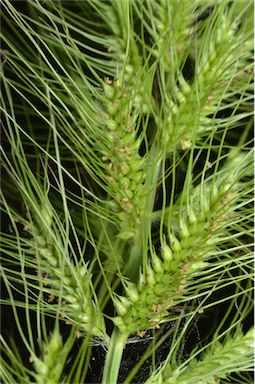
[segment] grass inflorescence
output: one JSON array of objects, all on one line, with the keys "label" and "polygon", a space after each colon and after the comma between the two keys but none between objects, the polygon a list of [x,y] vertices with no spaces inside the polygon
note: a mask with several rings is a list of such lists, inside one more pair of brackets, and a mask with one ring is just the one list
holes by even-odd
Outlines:
[{"label": "grass inflorescence", "polygon": [[[252,103],[252,3],[200,0],[194,2],[178,0],[132,0],[61,2],[32,0],[21,3],[4,0],[2,4],[1,54],[3,58],[1,66],[2,188],[0,194],[3,227],[0,247],[2,254],[1,271],[3,290],[1,301],[7,321],[2,322],[0,379],[6,383],[70,383],[101,382],[105,384],[140,382],[153,383],[202,383],[249,382],[252,367],[251,350],[253,335],[250,318],[252,307],[253,192]],[[129,366],[122,351],[132,342],[138,350],[133,364]],[[102,360],[96,368],[94,354],[98,347]],[[204,318],[208,325],[205,333]]]}]

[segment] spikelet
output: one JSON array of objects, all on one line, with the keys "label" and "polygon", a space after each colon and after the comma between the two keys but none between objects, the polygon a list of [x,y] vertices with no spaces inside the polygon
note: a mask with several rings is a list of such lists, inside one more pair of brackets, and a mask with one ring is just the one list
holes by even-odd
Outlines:
[{"label": "spikelet", "polygon": [[[108,100],[106,106],[107,114],[106,127],[109,144],[102,148],[103,160],[106,168],[107,176],[107,181],[111,188],[113,197],[118,205],[118,215],[121,225],[119,237],[125,240],[129,239],[135,236],[137,228],[140,222],[141,211],[143,212],[145,201],[145,193],[143,184],[144,178],[143,168],[145,159],[139,155],[140,139],[137,139],[137,134],[135,126],[137,117],[136,106],[130,107],[130,100],[126,95],[133,92],[132,81],[130,77],[132,73],[132,67],[130,64],[123,69],[125,75],[128,67],[127,76],[124,77],[124,81],[113,81],[111,85],[104,83],[104,87],[105,95]],[[136,104],[136,98],[133,96],[134,104]],[[120,74],[120,80],[123,76]]]},{"label": "spikelet", "polygon": [[223,343],[215,342],[205,350],[198,360],[194,358],[183,370],[167,365],[157,374],[146,381],[146,384],[153,384],[158,377],[159,379],[166,384],[185,384],[208,383],[215,383],[215,377],[221,378],[225,378],[227,374],[232,372],[237,369],[243,370],[252,369],[253,363],[253,356],[254,328],[251,328],[245,335],[239,330],[232,336],[223,341]]},{"label": "spikelet", "polygon": [[41,384],[47,383],[52,384],[58,382],[62,373],[63,367],[65,362],[61,361],[63,349],[63,344],[62,339],[57,329],[55,329],[50,339],[48,344],[44,346],[43,357],[42,355],[41,359],[32,357],[34,361],[35,368],[36,374],[35,373],[36,383]]},{"label": "spikelet", "polygon": [[183,54],[187,48],[189,42],[190,30],[190,15],[194,8],[192,2],[187,0],[183,0],[177,4],[176,1],[160,0],[156,2],[152,2],[152,6],[154,7],[154,13],[156,29],[153,34],[155,39],[156,47],[153,51],[154,56],[159,60],[165,74],[170,73],[172,68],[171,49],[175,48],[178,53],[180,61],[183,59]]},{"label": "spikelet", "polygon": [[[185,287],[187,286],[189,279],[199,273],[208,266],[206,259],[218,241],[218,232],[227,218],[226,214],[231,207],[225,203],[226,197],[230,192],[228,188],[215,186],[212,192],[209,191],[205,197],[207,199],[205,211],[203,208],[204,200],[197,209],[196,212],[193,211],[181,218],[178,233],[171,232],[169,235],[169,246],[165,239],[161,248],[161,257],[157,255],[154,250],[151,256],[151,262],[147,265],[145,270],[141,274],[136,288],[133,284],[127,284],[126,290],[128,299],[123,297],[118,299],[115,305],[118,316],[112,320],[124,333],[135,333],[141,329],[154,328],[158,328],[160,324],[169,313],[169,311],[175,304],[176,300],[185,293]],[[210,211],[206,212],[209,204]],[[127,292],[130,285],[130,294]]]},{"label": "spikelet", "polygon": [[125,287],[126,293],[130,302],[134,303],[139,300],[139,294],[137,289],[134,283],[128,282]]},{"label": "spikelet", "polygon": [[[146,191],[143,184],[145,175],[144,168],[146,161],[146,155],[141,157],[139,153],[142,137],[138,137],[137,118],[151,110],[151,92],[146,92],[143,85],[149,82],[144,80],[144,76],[148,77],[137,43],[130,38],[129,32],[128,11],[129,5],[127,1],[125,7],[119,6],[117,2],[113,2],[111,7],[109,7],[106,21],[113,33],[110,51],[117,62],[118,70],[114,79],[105,76],[102,86],[105,98],[102,107],[102,127],[107,144],[99,146],[102,156],[108,189],[117,206],[117,214],[120,224],[118,237],[124,240],[129,240],[135,237],[141,220],[141,216],[144,211]],[[150,80],[151,86],[153,80]]]},{"label": "spikelet", "polygon": [[[63,303],[62,310],[62,318],[77,325],[79,328],[96,336],[104,337],[105,333],[105,326],[103,316],[101,312],[92,300],[92,295],[90,286],[91,274],[87,265],[79,266],[75,266],[67,257],[65,266],[63,266],[63,254],[65,253],[64,246],[62,253],[59,251],[59,244],[61,244],[61,238],[58,242],[58,248],[54,246],[54,242],[49,235],[50,232],[49,227],[52,223],[52,217],[45,215],[45,222],[47,222],[46,231],[44,225],[38,225],[39,219],[35,220],[35,224],[29,226],[30,232],[34,239],[34,246],[29,253],[35,253],[34,248],[38,252],[41,271],[45,271],[47,275],[43,281],[46,286],[54,292],[54,297],[57,292],[61,292],[61,298]],[[60,252],[61,258],[59,256]]]},{"label": "spikelet", "polygon": [[[182,150],[186,150],[190,148],[192,144],[192,139],[197,134],[202,135],[211,130],[211,121],[207,116],[214,114],[219,108],[218,102],[220,97],[226,92],[226,84],[230,84],[233,78],[228,79],[227,76],[232,76],[231,72],[228,67],[236,65],[236,60],[234,60],[240,47],[237,42],[239,38],[234,39],[236,25],[227,21],[226,15],[221,15],[218,20],[219,24],[217,28],[217,32],[214,38],[210,43],[208,48],[204,48],[202,59],[204,60],[199,63],[196,75],[192,84],[188,84],[182,75],[178,76],[174,99],[169,101],[167,121],[169,121],[168,138],[164,136],[161,140],[168,142],[167,146],[169,153],[176,147]],[[225,48],[232,42],[231,52]],[[197,89],[199,93],[199,103],[197,102]],[[236,73],[239,72],[235,69]]]}]

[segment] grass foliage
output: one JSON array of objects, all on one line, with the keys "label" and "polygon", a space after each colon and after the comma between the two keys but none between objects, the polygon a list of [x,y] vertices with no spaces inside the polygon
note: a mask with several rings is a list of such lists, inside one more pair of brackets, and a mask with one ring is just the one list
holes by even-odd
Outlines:
[{"label": "grass foliage", "polygon": [[[252,56],[253,42],[251,1],[183,0],[46,1],[32,0],[17,2],[3,0],[1,4],[2,16],[1,76],[2,184],[0,195],[3,229],[1,233],[2,312],[7,321],[2,321],[0,377],[3,383],[88,383],[96,380],[91,365],[96,344],[107,354],[99,363],[103,368],[97,379],[104,384],[144,382],[174,384],[251,383],[253,333],[249,320],[252,309],[253,249],[253,152],[251,136],[252,118]],[[125,357],[122,352],[132,343],[146,342],[146,347],[136,363],[124,373]],[[200,323],[204,317],[208,319],[207,332],[193,340],[188,337]],[[165,356],[158,361],[158,355],[167,340],[168,346]],[[8,324],[8,318],[15,325],[12,330]],[[143,366],[146,362],[150,365],[145,373]]]}]

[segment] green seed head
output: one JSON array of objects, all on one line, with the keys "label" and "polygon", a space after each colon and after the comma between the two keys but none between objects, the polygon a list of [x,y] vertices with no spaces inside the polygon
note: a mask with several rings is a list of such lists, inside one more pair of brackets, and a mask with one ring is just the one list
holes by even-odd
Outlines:
[{"label": "green seed head", "polygon": [[113,100],[115,96],[116,92],[113,86],[111,86],[106,83],[104,83],[103,86],[105,94],[105,95],[109,100]]},{"label": "green seed head", "polygon": [[163,272],[164,270],[162,263],[158,256],[157,256],[155,252],[153,252],[152,256],[153,268],[155,272]]},{"label": "green seed head", "polygon": [[125,66],[125,72],[129,74],[132,74],[134,71],[134,67],[132,65],[128,64]]},{"label": "green seed head", "polygon": [[35,240],[38,244],[39,246],[43,248],[44,247],[48,244],[47,243],[44,237],[39,235],[40,236],[35,236]]},{"label": "green seed head", "polygon": [[146,271],[146,278],[148,283],[153,285],[153,283],[154,285],[156,281],[155,279],[154,272],[153,268],[149,265],[148,264]]},{"label": "green seed head", "polygon": [[118,125],[116,121],[112,119],[110,119],[106,121],[106,124],[109,130],[114,131],[118,128]]},{"label": "green seed head", "polygon": [[182,249],[181,245],[179,241],[174,234],[171,234],[170,237],[170,242],[173,250],[177,252],[181,250]]},{"label": "green seed head", "polygon": [[87,268],[84,266],[83,266],[79,269],[81,277],[84,277],[85,276],[87,272]]},{"label": "green seed head", "polygon": [[115,299],[114,301],[114,305],[118,314],[121,316],[123,316],[125,315],[127,311],[129,306],[130,306],[130,302],[127,298],[121,297],[119,299]]},{"label": "green seed head", "polygon": [[215,204],[218,201],[219,197],[219,190],[216,184],[214,183],[213,182],[211,193],[211,197],[210,195],[211,200],[211,204]]},{"label": "green seed head", "polygon": [[139,300],[139,294],[135,285],[134,284],[129,282],[125,288],[128,296],[132,303],[133,301],[133,303]]},{"label": "green seed head", "polygon": [[185,238],[189,236],[190,234],[187,226],[184,220],[181,220],[180,227],[180,231],[181,237]]},{"label": "green seed head", "polygon": [[204,268],[209,264],[202,261],[197,261],[199,262],[195,262],[191,264],[190,264],[189,268],[189,272],[194,272],[200,270]]},{"label": "green seed head", "polygon": [[75,296],[67,295],[64,297],[67,302],[71,303],[75,303],[77,300]]},{"label": "green seed head", "polygon": [[190,224],[193,224],[197,222],[197,218],[194,211],[193,211],[191,208],[188,216],[188,220]]},{"label": "green seed head", "polygon": [[49,347],[49,354],[51,353],[55,353],[62,348],[62,339],[58,331],[56,330],[55,330],[50,340]]},{"label": "green seed head", "polygon": [[53,256],[53,251],[51,249],[47,248],[38,248],[38,251],[40,255],[46,258],[52,258]]},{"label": "green seed head", "polygon": [[48,373],[49,369],[45,364],[45,363],[38,359],[36,359],[35,362],[35,366],[37,373],[38,373],[43,376],[46,376]]},{"label": "green seed head", "polygon": [[121,332],[125,333],[126,329],[126,326],[122,318],[123,317],[118,316],[112,319],[112,320],[115,325],[119,328]]},{"label": "green seed head", "polygon": [[163,259],[168,262],[169,260],[170,262],[173,258],[173,254],[171,248],[165,243],[164,243],[161,248],[161,251]]}]

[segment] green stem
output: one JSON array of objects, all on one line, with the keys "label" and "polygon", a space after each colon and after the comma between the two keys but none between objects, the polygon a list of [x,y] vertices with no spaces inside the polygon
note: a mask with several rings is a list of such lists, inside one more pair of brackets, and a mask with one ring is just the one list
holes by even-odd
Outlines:
[{"label": "green stem", "polygon": [[118,377],[120,365],[122,357],[123,351],[127,338],[127,334],[120,333],[116,327],[112,334],[110,342],[108,352],[107,350],[106,358],[103,375],[102,384],[117,384]]}]

